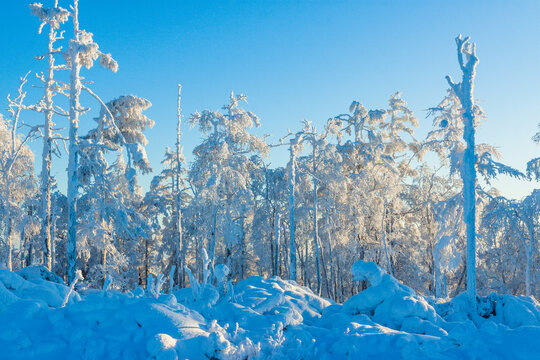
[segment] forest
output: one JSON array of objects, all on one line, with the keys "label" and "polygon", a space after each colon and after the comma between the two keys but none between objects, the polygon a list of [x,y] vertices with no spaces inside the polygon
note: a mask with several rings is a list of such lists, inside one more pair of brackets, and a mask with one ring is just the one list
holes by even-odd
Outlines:
[{"label": "forest", "polygon": [[[78,0],[66,10],[55,1],[51,8],[36,2],[29,7],[40,36],[48,40],[48,48],[36,49],[36,62],[44,63],[47,71],[24,73],[7,98],[7,110],[0,116],[0,256],[3,268],[20,274],[26,267],[41,266],[74,291],[109,290],[124,294],[139,288],[154,294],[204,290],[204,284],[214,284],[222,295],[254,275],[274,281],[290,280],[331,302],[342,303],[374,285],[373,278],[359,276],[360,264],[371,263],[419,296],[434,299],[450,299],[466,291],[470,300],[491,293],[539,297],[540,257],[537,246],[540,235],[540,188],[519,200],[506,198],[489,183],[497,177],[514,177],[537,183],[540,179],[540,157],[531,156],[523,171],[504,164],[495,145],[476,142],[475,131],[480,123],[489,120],[473,95],[478,62],[475,44],[466,36],[446,40],[449,47],[457,47],[455,67],[440,75],[449,88],[427,113],[433,127],[426,137],[416,137],[417,118],[399,90],[390,96],[384,109],[354,101],[318,127],[304,119],[283,130],[277,143],[253,132],[265,122],[248,109],[246,94],[223,94],[224,106],[187,114],[182,113],[182,94],[191,90],[178,85],[177,117],[161,123],[177,135],[163,155],[162,171],[155,171],[147,156],[145,131],[155,125],[145,112],[152,106],[151,99],[124,93],[113,99],[102,99],[84,73],[96,65],[116,73],[119,67],[113,56],[100,48],[78,19]],[[193,151],[193,161],[187,162],[183,151],[184,131],[189,125],[202,139]],[[62,158],[68,159],[67,184],[58,184],[51,172],[52,164]],[[289,153],[285,166],[271,166],[269,153],[280,146]],[[138,176],[153,174],[149,188],[139,185]],[[537,133],[519,141],[540,142],[540,123]],[[93,123],[89,132],[79,132],[79,122]],[[35,154],[28,144],[38,142],[43,151]],[[99,116],[91,118],[90,109],[99,109]]]}]

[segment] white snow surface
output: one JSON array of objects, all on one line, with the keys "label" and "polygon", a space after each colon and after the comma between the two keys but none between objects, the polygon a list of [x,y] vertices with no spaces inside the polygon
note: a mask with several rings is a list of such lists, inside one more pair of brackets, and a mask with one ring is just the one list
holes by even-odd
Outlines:
[{"label": "white snow surface", "polygon": [[359,261],[352,267],[355,280],[367,281],[368,288],[340,305],[315,295],[312,291],[294,282],[274,277],[269,279],[253,276],[233,286],[229,286],[226,294],[221,294],[209,284],[204,285],[203,296],[193,297],[190,287],[171,294],[150,294],[139,288],[127,294],[112,290],[84,290],[72,293],[66,306],[61,306],[69,288],[57,277],[42,267],[29,267],[18,272],[0,271],[0,358],[7,359],[309,359],[391,359],[534,359],[540,352],[540,306],[534,298],[492,294],[478,299],[478,314],[471,313],[466,293],[451,299],[427,299],[400,283],[375,264]]}]

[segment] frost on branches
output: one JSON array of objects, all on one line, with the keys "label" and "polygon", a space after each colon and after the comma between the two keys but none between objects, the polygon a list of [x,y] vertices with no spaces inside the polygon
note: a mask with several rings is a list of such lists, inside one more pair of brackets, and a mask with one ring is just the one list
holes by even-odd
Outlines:
[{"label": "frost on branches", "polygon": [[[0,116],[0,325],[0,347],[7,358],[48,357],[204,358],[227,359],[312,357],[435,358],[529,358],[540,351],[535,341],[540,335],[538,297],[540,213],[540,193],[537,189],[522,199],[506,199],[490,183],[498,175],[533,181],[538,180],[539,158],[528,162],[526,174],[503,164],[495,146],[475,143],[475,131],[485,114],[475,102],[473,88],[478,61],[473,44],[460,36],[456,40],[462,78],[458,84],[447,78],[450,88],[442,101],[429,111],[434,127],[424,139],[417,139],[418,121],[399,91],[390,95],[385,107],[376,110],[355,100],[346,111],[320,123],[303,120],[272,145],[268,137],[255,134],[262,120],[247,108],[246,95],[231,93],[226,105],[219,109],[192,113],[187,120],[202,136],[189,163],[183,153],[181,89],[178,85],[175,142],[167,146],[158,172],[147,152],[147,132],[155,123],[146,114],[152,103],[141,96],[125,95],[104,102],[81,74],[97,63],[114,72],[119,67],[110,55],[102,52],[90,33],[79,28],[77,0],[67,11],[51,0],[50,8],[37,3],[29,7],[40,23],[39,31],[48,30],[48,48],[35,58],[44,61],[42,73],[22,77],[15,97],[7,97],[7,113]],[[55,186],[53,155],[68,160],[67,193]],[[29,143],[43,140],[40,173],[35,175],[35,158]],[[79,122],[91,115],[86,98],[98,105],[86,133],[80,133]],[[270,152],[283,145],[286,159],[281,167],[271,163]],[[62,26],[72,20],[73,38],[64,40]],[[139,175],[153,174],[148,189],[139,184]],[[424,157],[429,151],[436,154],[435,160]]]}]

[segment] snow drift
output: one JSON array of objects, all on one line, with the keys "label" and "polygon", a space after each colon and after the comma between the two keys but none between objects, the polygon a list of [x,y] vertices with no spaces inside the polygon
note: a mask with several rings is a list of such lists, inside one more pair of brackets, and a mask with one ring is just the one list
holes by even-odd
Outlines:
[{"label": "snow drift", "polygon": [[368,282],[368,288],[340,305],[319,297],[305,287],[276,277],[269,279],[253,276],[221,292],[209,282],[169,294],[139,289],[124,294],[116,291],[83,290],[71,294],[66,305],[61,306],[70,289],[58,278],[41,267],[29,267],[18,272],[0,271],[0,344],[3,359],[74,359],[264,359],[277,358],[306,359],[315,356],[321,359],[416,358],[448,359],[453,358],[534,358],[540,351],[540,307],[534,298],[494,294],[478,298],[478,312],[471,312],[465,293],[451,300],[437,301],[424,298],[400,283],[375,264],[358,261],[353,266],[354,279]]}]

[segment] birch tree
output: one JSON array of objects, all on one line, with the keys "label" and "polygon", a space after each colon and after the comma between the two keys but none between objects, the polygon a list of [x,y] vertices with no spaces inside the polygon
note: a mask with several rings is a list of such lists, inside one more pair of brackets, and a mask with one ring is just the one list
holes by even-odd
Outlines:
[{"label": "birch tree", "polygon": [[63,39],[63,32],[58,32],[61,24],[67,21],[69,17],[69,12],[65,9],[58,6],[58,1],[55,0],[53,8],[44,8],[42,4],[38,3],[31,4],[30,7],[32,14],[38,17],[41,22],[38,32],[41,33],[45,25],[49,26],[48,37],[48,46],[47,53],[37,58],[40,59],[47,59],[47,70],[45,75],[41,74],[38,78],[44,85],[44,91],[43,98],[35,109],[43,113],[45,117],[43,127],[43,144],[41,174],[41,227],[40,234],[45,246],[45,266],[52,271],[53,261],[52,257],[51,212],[51,189],[53,180],[51,177],[51,168],[54,137],[53,130],[54,123],[52,119],[55,112],[65,115],[64,111],[53,105],[53,98],[59,87],[54,78],[54,74],[56,70],[65,69],[65,65],[55,65],[55,55],[60,54],[61,48],[55,48],[55,41]]},{"label": "birch tree", "polygon": [[177,114],[176,144],[174,187],[175,197],[174,206],[175,232],[175,260],[173,261],[176,271],[176,282],[180,287],[184,287],[185,269],[185,245],[183,241],[182,216],[181,208],[182,200],[182,194],[184,191],[184,182],[181,183],[181,178],[183,174],[183,166],[185,162],[181,144],[181,122],[182,118],[181,111],[181,85],[178,83]]}]

